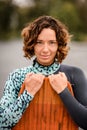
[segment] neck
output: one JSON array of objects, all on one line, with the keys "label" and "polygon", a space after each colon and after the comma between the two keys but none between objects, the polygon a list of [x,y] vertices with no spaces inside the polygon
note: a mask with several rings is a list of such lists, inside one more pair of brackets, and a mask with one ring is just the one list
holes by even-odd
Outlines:
[{"label": "neck", "polygon": [[48,66],[43,65],[38,62],[37,62],[36,58],[33,62],[33,72],[36,73],[40,73],[45,75],[49,75],[53,74],[57,71],[59,70],[60,66],[61,65],[57,62],[56,61],[51,64]]}]

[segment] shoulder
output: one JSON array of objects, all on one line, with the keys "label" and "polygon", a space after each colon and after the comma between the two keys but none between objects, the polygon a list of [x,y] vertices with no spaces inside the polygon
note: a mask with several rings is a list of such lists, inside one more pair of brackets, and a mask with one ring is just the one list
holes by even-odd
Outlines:
[{"label": "shoulder", "polygon": [[12,80],[16,79],[14,80],[18,79],[16,80],[20,79],[20,80],[25,78],[25,75],[30,72],[32,71],[32,66],[28,66],[28,67],[21,68],[13,70],[9,75],[9,78]]},{"label": "shoulder", "polygon": [[76,78],[80,79],[79,78],[81,79],[81,77],[85,77],[83,70],[81,68],[74,66],[67,65],[63,64],[61,64],[60,70],[64,72],[70,79],[76,79],[74,78],[78,79]]},{"label": "shoulder", "polygon": [[82,69],[78,67],[74,66],[67,65],[63,64],[61,64],[61,70],[70,72],[77,73],[75,72],[83,73]]}]

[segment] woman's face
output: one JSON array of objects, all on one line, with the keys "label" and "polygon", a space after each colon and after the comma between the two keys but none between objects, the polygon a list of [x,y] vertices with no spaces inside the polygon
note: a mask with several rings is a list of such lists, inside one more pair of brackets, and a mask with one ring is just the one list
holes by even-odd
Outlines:
[{"label": "woman's face", "polygon": [[57,43],[55,31],[49,28],[46,28],[41,31],[41,32],[38,36],[36,44],[34,47],[34,51],[38,62],[43,65],[47,66],[53,63],[53,62],[55,58],[58,47],[58,43]]}]

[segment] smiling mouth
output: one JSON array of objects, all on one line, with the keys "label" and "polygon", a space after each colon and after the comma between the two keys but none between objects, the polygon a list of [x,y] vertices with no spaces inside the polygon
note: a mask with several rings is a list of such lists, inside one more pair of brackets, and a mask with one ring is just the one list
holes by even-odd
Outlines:
[{"label": "smiling mouth", "polygon": [[47,55],[42,55],[41,57],[44,59],[48,59],[50,57]]}]

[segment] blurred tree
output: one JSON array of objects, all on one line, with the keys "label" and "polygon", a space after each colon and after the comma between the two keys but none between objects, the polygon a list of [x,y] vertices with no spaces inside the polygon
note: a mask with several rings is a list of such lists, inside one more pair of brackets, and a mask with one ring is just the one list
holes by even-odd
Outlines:
[{"label": "blurred tree", "polygon": [[10,22],[11,15],[13,11],[13,8],[11,4],[11,0],[3,0],[5,1],[0,1],[0,31],[8,31],[9,30]]},{"label": "blurred tree", "polygon": [[29,10],[28,16],[30,19],[34,19],[39,16],[44,15],[49,15],[50,5],[49,6],[50,0],[34,0],[35,6],[31,7]]},{"label": "blurred tree", "polygon": [[73,3],[69,2],[67,2],[67,0],[65,2],[61,0],[62,1],[58,0],[49,0],[51,1],[47,3],[50,3],[48,5],[50,6],[47,6],[51,8],[48,10],[48,14],[53,16],[59,19],[67,25],[72,32],[75,30],[75,31],[78,30],[79,26],[80,28],[80,21],[78,13],[76,8]]},{"label": "blurred tree", "polygon": [[[6,34],[9,32],[11,32],[12,35],[12,31],[15,31],[17,33],[22,29],[24,25],[31,21],[39,16],[44,15],[50,15],[59,19],[66,24],[69,28],[71,32],[76,32],[76,34],[81,33],[87,33],[87,29],[86,31],[87,25],[87,14],[86,16],[87,8],[87,0],[34,0],[33,1],[34,5],[33,3],[32,6],[28,6],[24,7],[18,6],[14,4],[13,5],[13,0],[1,0],[0,3],[0,33],[2,33]],[[30,2],[28,0],[26,1]],[[83,1],[83,3],[81,2]]]},{"label": "blurred tree", "polygon": [[81,27],[81,31],[83,31],[87,33],[87,0],[76,0],[75,3],[77,6],[77,7],[81,21],[82,21]]},{"label": "blurred tree", "polygon": [[14,16],[15,12],[14,14],[16,7],[15,5],[12,5],[12,0],[3,0],[5,1],[1,0],[0,3],[0,38],[4,37],[5,39],[5,35],[8,34],[11,30],[12,28],[13,30],[12,26],[13,26],[11,22],[12,22],[12,16],[14,19]]}]

